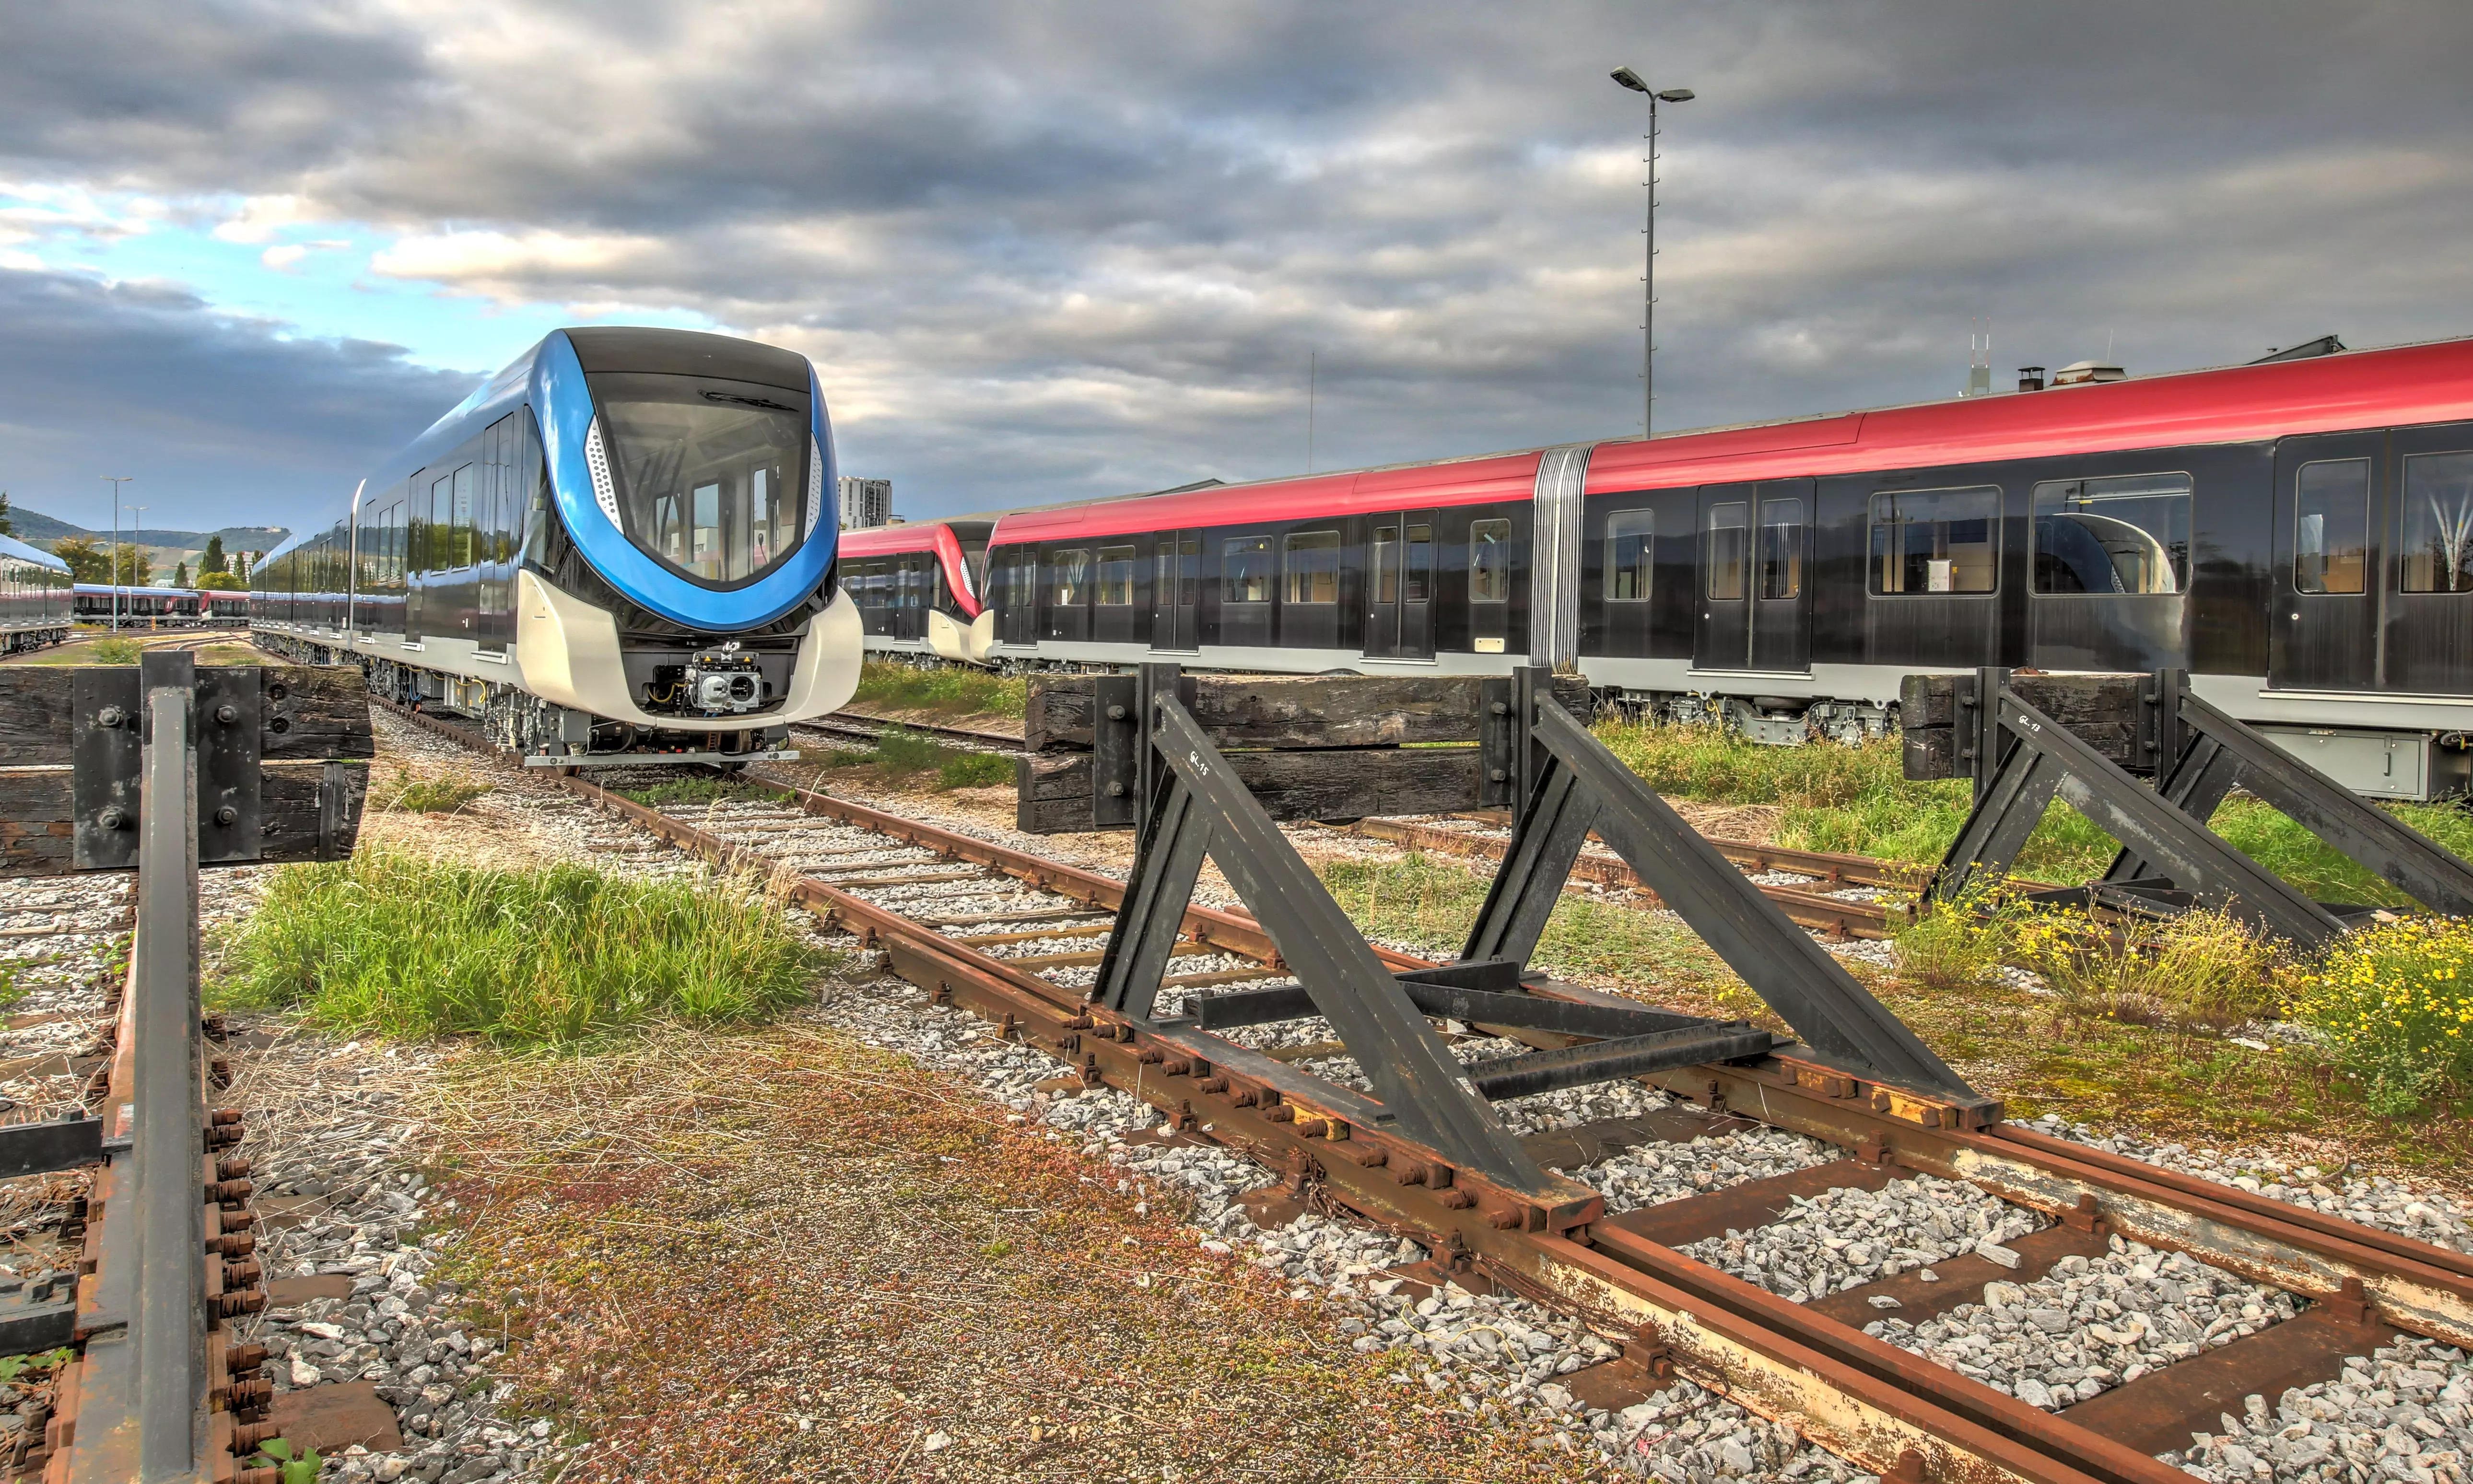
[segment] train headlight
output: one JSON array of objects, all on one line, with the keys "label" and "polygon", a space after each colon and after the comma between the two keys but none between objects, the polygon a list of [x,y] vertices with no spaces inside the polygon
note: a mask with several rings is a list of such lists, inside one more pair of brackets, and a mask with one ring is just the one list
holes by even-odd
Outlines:
[{"label": "train headlight", "polygon": [[765,687],[756,657],[739,652],[734,644],[695,655],[682,675],[689,708],[708,714],[732,714],[754,710],[765,704]]},{"label": "train headlight", "polygon": [[821,456],[821,440],[811,437],[807,484],[810,492],[805,513],[802,539],[811,536],[818,524],[828,494],[824,489],[824,467]]},{"label": "train headlight", "polygon": [[597,416],[588,426],[585,446],[585,455],[597,504],[613,527],[623,532],[623,525]]}]

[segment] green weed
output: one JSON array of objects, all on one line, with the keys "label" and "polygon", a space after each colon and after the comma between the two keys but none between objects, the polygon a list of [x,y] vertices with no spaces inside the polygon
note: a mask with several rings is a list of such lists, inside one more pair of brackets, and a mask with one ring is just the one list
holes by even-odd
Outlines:
[{"label": "green weed", "polygon": [[2016,952],[2017,928],[2029,911],[2023,903],[1991,888],[1970,892],[1957,903],[1935,904],[1896,935],[1892,946],[1896,970],[1901,980],[1934,990],[1958,991],[1978,989],[1999,982],[2001,969]]},{"label": "green weed", "polygon": [[897,726],[888,726],[872,750],[836,750],[824,755],[822,766],[830,769],[870,767],[885,780],[908,778],[922,773],[934,772],[938,789],[993,785],[1012,781],[1015,769],[1009,756],[950,749],[923,733]]},{"label": "green weed", "polygon": [[756,1021],[797,1001],[816,962],[775,905],[746,881],[633,880],[564,863],[537,873],[475,869],[390,850],[366,848],[348,862],[287,867],[275,876],[260,908],[233,941],[218,998],[244,1007],[301,1009],[312,1021],[336,1028],[411,1037],[472,1034],[508,1043],[569,1042],[614,1028],[654,1021],[721,1024]]},{"label": "green weed", "polygon": [[1020,717],[1026,707],[1027,682],[1023,678],[1003,676],[983,670],[954,666],[924,668],[880,660],[865,662],[853,701],[870,707],[926,711],[952,718],[994,715]]},{"label": "green weed", "polygon": [[614,790],[619,796],[654,808],[674,804],[708,804],[715,802],[787,802],[794,796],[787,790],[749,779],[716,776],[696,776],[670,779],[638,788]]},{"label": "green weed", "polygon": [[2197,909],[2142,931],[2120,937],[2083,912],[2047,911],[2012,925],[2015,961],[2038,970],[2071,1015],[2130,1023],[2181,1026],[2221,1034],[2241,1024],[2272,1015],[2278,1007],[2278,942],[2223,912]]},{"label": "green weed", "polygon": [[139,641],[129,637],[110,636],[95,639],[91,646],[91,659],[93,663],[108,665],[127,665],[138,663],[143,648]]},{"label": "green weed", "polygon": [[379,806],[383,810],[419,813],[454,813],[475,799],[492,791],[493,785],[467,776],[457,775],[435,778],[413,779],[406,769],[398,768],[393,786],[383,797]]},{"label": "green weed", "polygon": [[259,1456],[278,1469],[280,1473],[280,1484],[317,1484],[324,1459],[315,1448],[301,1449],[297,1457],[289,1441],[278,1437],[269,1440],[260,1446]]},{"label": "green weed", "polygon": [[2327,1035],[2335,1061],[2361,1082],[2366,1106],[2387,1117],[2413,1113],[2434,1096],[2473,1086],[2473,921],[2411,918],[2363,928],[2338,944],[2318,964],[2293,975],[2290,1014]]},{"label": "green weed", "polygon": [[63,1363],[71,1357],[72,1352],[64,1347],[45,1352],[0,1357],[0,1384],[13,1383],[28,1371],[52,1369]]},{"label": "green weed", "polygon": [[969,752],[950,753],[938,771],[938,787],[945,789],[994,786],[1013,783],[1017,769],[1012,758],[995,754]]}]

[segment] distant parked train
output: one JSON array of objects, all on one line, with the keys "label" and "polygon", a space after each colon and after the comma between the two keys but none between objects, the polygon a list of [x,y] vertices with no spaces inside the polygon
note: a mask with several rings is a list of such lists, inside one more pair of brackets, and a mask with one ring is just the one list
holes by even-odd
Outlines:
[{"label": "distant parked train", "polygon": [[253,569],[254,629],[270,648],[322,661],[357,657],[380,695],[480,718],[495,738],[531,755],[563,759],[650,752],[753,758],[786,737],[788,724],[836,709],[855,688],[862,633],[858,610],[836,588],[833,456],[824,397],[809,361],[794,352],[725,336],[664,329],[582,328],[555,331],[505,368],[366,480],[335,521],[276,547]]},{"label": "distant parked train", "polygon": [[[1517,662],[1574,663],[1602,694],[1680,718],[1720,718],[1765,741],[1874,734],[1891,727],[1901,675],[1991,664],[2063,670],[2191,669],[2199,693],[2371,794],[2421,798],[2463,789],[2473,725],[2473,339],[2032,390],[2012,395],[1022,511],[998,517],[968,583],[983,603],[984,663],[1116,665],[1161,658],[1213,668],[1378,673],[1496,672]],[[943,550],[930,523],[913,523],[900,540]]]},{"label": "distant parked train", "polygon": [[75,586],[75,614],[79,621],[110,625],[116,619],[122,626],[173,628],[245,623],[250,615],[250,595],[247,591],[107,585],[80,583]]},{"label": "distant parked train", "polygon": [[0,536],[0,655],[42,647],[64,641],[72,626],[72,581],[68,565],[56,556],[6,536]]}]

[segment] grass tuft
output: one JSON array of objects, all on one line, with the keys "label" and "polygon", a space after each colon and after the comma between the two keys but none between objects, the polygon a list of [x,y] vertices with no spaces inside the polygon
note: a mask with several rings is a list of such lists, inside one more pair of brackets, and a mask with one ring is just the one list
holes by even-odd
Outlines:
[{"label": "grass tuft", "polygon": [[2066,1014],[2147,1025],[2189,1027],[2221,1035],[2248,1022],[2273,1016],[2280,1004],[2275,978],[2280,943],[2221,911],[2194,910],[2169,920],[2128,941],[2116,941],[2108,927],[2082,912],[2042,912],[2014,926],[2017,961],[2035,969],[2059,996]]},{"label": "grass tuft", "polygon": [[2365,1103],[2375,1113],[2391,1117],[2413,1113],[2434,1097],[2473,1088],[2473,922],[2461,919],[2408,919],[2360,929],[2338,944],[2318,964],[2293,975],[2291,1013],[2328,1037],[2332,1056],[2362,1084]]},{"label": "grass tuft", "polygon": [[820,764],[827,769],[872,768],[882,780],[893,781],[933,772],[939,789],[986,786],[1013,781],[1015,770],[1010,756],[949,748],[916,730],[890,725],[879,736],[875,747],[868,750],[843,749],[826,753]]},{"label": "grass tuft", "polygon": [[383,796],[378,806],[384,811],[452,814],[468,803],[492,790],[492,784],[461,774],[441,778],[414,779],[407,769],[398,768],[391,790]]},{"label": "grass tuft", "polygon": [[624,798],[654,808],[674,804],[708,804],[717,802],[787,802],[794,796],[787,790],[752,780],[727,777],[703,776],[675,778],[638,788],[612,790]]},{"label": "grass tuft", "polygon": [[1016,769],[1012,758],[1000,754],[972,752],[951,753],[938,770],[938,787],[946,789],[1005,785],[1015,782]]},{"label": "grass tuft", "polygon": [[932,712],[945,719],[997,715],[1020,718],[1026,708],[1027,680],[959,666],[925,668],[874,659],[864,664],[853,701],[872,707]]},{"label": "grass tuft", "polygon": [[764,893],[742,880],[635,880],[566,863],[537,872],[475,869],[393,850],[366,848],[348,862],[286,867],[275,874],[260,907],[231,943],[217,998],[239,1007],[301,1010],[314,1022],[337,1029],[407,1037],[475,1034],[507,1044],[569,1043],[621,1027],[665,1021],[706,1025],[756,1022],[797,1003],[819,960]]},{"label": "grass tuft", "polygon": [[138,663],[143,648],[139,641],[129,637],[110,636],[95,639],[90,646],[92,663],[108,665],[127,665]]}]

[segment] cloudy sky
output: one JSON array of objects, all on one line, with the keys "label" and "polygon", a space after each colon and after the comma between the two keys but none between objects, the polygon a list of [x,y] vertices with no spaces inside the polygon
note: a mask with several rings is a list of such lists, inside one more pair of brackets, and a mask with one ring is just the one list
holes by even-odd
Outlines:
[{"label": "cloudy sky", "polygon": [[1997,374],[2111,352],[2135,372],[2237,361],[2331,330],[2358,347],[2473,332],[2473,12],[2461,1],[1827,0],[1810,4],[1093,3],[1090,0],[0,0],[0,483],[20,504],[92,525],[108,521],[108,474],[133,474],[150,526],[302,521],[530,341],[561,323],[638,323],[718,328],[796,347],[817,360],[847,471],[893,477],[900,510],[921,515],[1304,469],[1309,357],[1319,357],[1312,463],[1325,468],[1637,432],[1641,100],[1606,79],[1619,62],[1700,96],[1666,113],[1658,422],[1661,429],[1948,395],[1963,385],[1970,328],[1991,323]]}]

